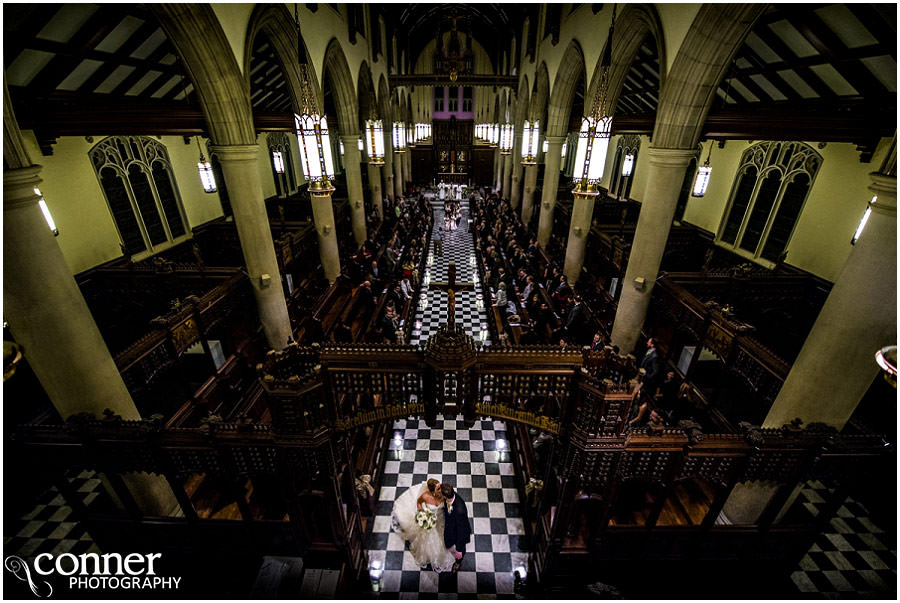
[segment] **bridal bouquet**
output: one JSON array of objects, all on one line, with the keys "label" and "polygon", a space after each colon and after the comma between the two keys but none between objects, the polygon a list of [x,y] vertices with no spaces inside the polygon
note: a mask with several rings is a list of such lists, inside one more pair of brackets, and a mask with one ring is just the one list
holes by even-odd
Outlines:
[{"label": "bridal bouquet", "polygon": [[421,528],[427,530],[433,529],[437,521],[436,515],[431,511],[423,509],[417,512],[415,516],[416,524]]}]

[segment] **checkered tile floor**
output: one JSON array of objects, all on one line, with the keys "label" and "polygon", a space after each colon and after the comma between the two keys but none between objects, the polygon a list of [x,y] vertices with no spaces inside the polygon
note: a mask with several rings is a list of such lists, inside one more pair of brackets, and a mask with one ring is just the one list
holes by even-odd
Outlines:
[{"label": "checkered tile floor", "polygon": [[[385,466],[382,486],[367,539],[370,567],[382,569],[379,585],[380,598],[514,598],[514,570],[519,567],[527,567],[527,546],[504,424],[500,421],[478,420],[470,430],[464,426],[462,416],[453,419],[438,419],[435,429],[429,429],[423,420],[399,420],[394,425],[394,436]],[[394,500],[412,485],[421,483],[430,477],[452,484],[468,507],[473,533],[459,572],[455,573],[420,570],[400,536],[391,531],[391,512]]]},{"label": "checkered tile floor", "polygon": [[[873,523],[869,517],[869,511],[861,504],[848,497],[829,523],[831,529],[824,532],[801,561],[799,569],[791,574],[791,578],[798,590],[806,595],[834,599],[883,598],[897,599],[897,577],[896,534],[888,534]],[[825,502],[823,494],[827,493],[827,487],[820,481],[809,481],[801,491],[802,505],[814,515],[818,515],[820,506]]]},{"label": "checkered tile floor", "polygon": [[[51,553],[55,555],[69,552],[76,555],[88,552],[100,552],[85,529],[72,516],[72,509],[65,502],[63,497],[56,488],[52,487],[40,496],[35,507],[17,520],[11,523],[15,535],[4,537],[4,556],[16,555],[30,561],[40,553]],[[100,480],[95,477],[93,471],[84,471],[75,477],[68,478],[77,492],[82,495],[85,505],[89,505],[99,496],[104,495]]]},{"label": "checkered tile floor", "polygon": [[[453,260],[456,264],[456,282],[475,282],[475,290],[463,291],[456,295],[456,322],[459,327],[485,346],[490,344],[487,320],[481,293],[472,238],[467,228],[468,212],[468,200],[461,201],[462,218],[458,230],[444,233],[443,250],[442,256],[434,256],[433,245],[428,257],[425,277],[425,283],[436,281],[446,281],[449,262]],[[410,344],[422,344],[443,325],[447,323],[447,294],[439,290],[423,287],[418,303]],[[444,225],[443,202],[431,198],[434,211],[434,228]]]}]

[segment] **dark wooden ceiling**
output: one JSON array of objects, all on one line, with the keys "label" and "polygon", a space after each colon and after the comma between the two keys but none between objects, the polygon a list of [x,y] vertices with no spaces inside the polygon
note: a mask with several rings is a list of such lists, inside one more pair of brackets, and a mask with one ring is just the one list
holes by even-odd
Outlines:
[{"label": "dark wooden ceiling", "polygon": [[[141,4],[5,4],[4,11],[4,68],[16,114],[23,128],[34,129],[45,152],[55,136],[105,133],[192,134],[204,132],[206,127],[196,96],[176,52],[149,11]],[[739,52],[716,94],[702,136],[716,138],[771,138],[855,142],[866,146],[896,129],[896,4],[774,4],[763,15]],[[510,4],[404,4],[369,6],[383,16],[413,57],[432,39],[439,25],[454,13],[496,60],[509,46],[509,32],[519,32],[530,7]],[[628,73],[617,105],[615,131],[651,134],[659,96],[659,60],[654,39],[646,38]],[[254,43],[250,68],[250,93],[258,129],[290,129],[291,105],[284,76],[264,35]]]}]

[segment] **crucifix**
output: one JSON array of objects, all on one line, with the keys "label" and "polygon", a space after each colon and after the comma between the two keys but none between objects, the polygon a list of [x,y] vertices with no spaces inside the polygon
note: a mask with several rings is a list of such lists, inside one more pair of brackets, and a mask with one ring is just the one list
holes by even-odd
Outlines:
[{"label": "crucifix", "polygon": [[447,322],[448,330],[455,330],[455,296],[458,291],[470,290],[474,290],[474,283],[468,282],[456,283],[456,262],[450,261],[448,265],[448,280],[445,282],[432,282],[429,287],[443,291],[448,294],[448,320]]}]

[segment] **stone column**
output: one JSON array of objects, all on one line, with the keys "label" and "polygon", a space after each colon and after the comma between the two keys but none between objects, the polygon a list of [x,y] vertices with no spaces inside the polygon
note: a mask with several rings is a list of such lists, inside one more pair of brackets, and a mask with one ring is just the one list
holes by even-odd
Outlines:
[{"label": "stone column", "polygon": [[512,157],[511,153],[506,155],[502,155],[503,164],[502,192],[501,197],[509,200],[511,193],[512,163]]},{"label": "stone column", "polygon": [[562,143],[567,139],[563,136],[547,136],[548,149],[545,155],[545,165],[542,196],[538,232],[538,244],[542,247],[546,248],[553,230],[553,213],[555,208],[560,171]]},{"label": "stone column", "polygon": [[382,186],[381,179],[381,167],[370,163],[367,165],[367,169],[371,203],[377,210],[379,216],[384,219]]},{"label": "stone column", "polygon": [[570,284],[576,283],[580,275],[584,260],[586,244],[590,231],[595,200],[595,196],[574,195],[574,200],[564,264],[564,272]]},{"label": "stone column", "polygon": [[351,212],[351,223],[355,241],[358,245],[363,243],[366,239],[366,231],[365,208],[362,188],[360,163],[361,159],[360,152],[358,148],[358,135],[345,135],[340,137],[344,147],[344,165],[348,194],[348,200]]},{"label": "stone column", "polygon": [[393,154],[392,141],[389,129],[384,132],[384,148],[385,152],[384,159],[385,163],[382,171],[383,181],[383,194],[390,199],[394,198]]},{"label": "stone column", "polygon": [[514,139],[512,154],[512,161],[513,165],[512,172],[511,181],[510,202],[513,209],[518,208],[521,202],[522,192],[522,183],[523,167],[520,160],[521,156],[521,133],[522,127],[517,127]]},{"label": "stone column", "polygon": [[875,353],[884,346],[896,344],[897,206],[896,177],[872,172],[873,183],[869,188],[877,197],[865,229],[853,247],[850,254],[764,422],[762,427],[779,427],[798,417],[805,423],[822,422],[841,430],[872,383],[879,370],[874,359]]},{"label": "stone column", "polygon": [[393,165],[394,169],[394,190],[395,198],[399,199],[402,196],[404,187],[402,170],[404,153],[395,152]]},{"label": "stone column", "polygon": [[404,156],[403,170],[404,178],[404,191],[412,181],[412,174],[411,159],[412,151],[408,149]]},{"label": "stone column", "polygon": [[38,206],[39,198],[34,191],[42,181],[38,176],[41,166],[33,165],[25,168],[4,171],[4,255],[3,288],[4,314],[16,339],[26,350],[28,361],[63,420],[82,411],[101,415],[104,408],[110,408],[127,420],[138,420],[140,416],[74,279],[61,251]]},{"label": "stone column", "polygon": [[687,167],[691,159],[696,156],[696,150],[668,149],[650,147],[648,151],[650,171],[624,280],[611,336],[612,343],[619,346],[623,354],[633,351],[643,325],[664,250]]},{"label": "stone column", "polygon": [[524,182],[524,191],[522,199],[522,210],[521,217],[525,226],[529,227],[531,216],[532,218],[534,207],[534,194],[536,190],[537,180],[537,165],[523,166],[525,171]]},{"label": "stone column", "polygon": [[313,214],[314,225],[317,232],[320,257],[324,272],[329,283],[333,283],[341,272],[340,260],[334,220],[334,215],[331,195],[323,196],[311,196],[311,202]]},{"label": "stone column", "polygon": [[[4,312],[14,338],[24,349],[30,366],[62,419],[84,412],[101,417],[108,408],[126,420],[140,420],[141,416],[128,391],[58,245],[38,206],[39,196],[34,192],[42,180],[37,176],[42,166],[29,165],[21,168],[4,171],[3,227],[4,245],[3,298]],[[178,503],[171,488],[162,475],[132,474],[126,480],[139,509],[146,515],[171,516],[178,514]]]},{"label": "stone column", "polygon": [[279,350],[285,347],[292,333],[269,223],[265,207],[258,165],[258,145],[237,145],[213,146],[212,151],[217,153],[226,182],[241,246],[267,342],[272,349]]}]

